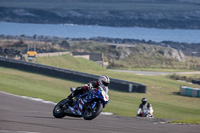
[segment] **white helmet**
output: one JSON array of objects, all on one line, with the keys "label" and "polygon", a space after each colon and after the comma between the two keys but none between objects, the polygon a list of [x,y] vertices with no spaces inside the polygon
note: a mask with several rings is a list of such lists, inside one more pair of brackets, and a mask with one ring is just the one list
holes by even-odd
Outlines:
[{"label": "white helmet", "polygon": [[110,83],[110,80],[108,76],[102,75],[101,77],[100,75],[98,82],[100,86],[104,87],[108,87]]}]

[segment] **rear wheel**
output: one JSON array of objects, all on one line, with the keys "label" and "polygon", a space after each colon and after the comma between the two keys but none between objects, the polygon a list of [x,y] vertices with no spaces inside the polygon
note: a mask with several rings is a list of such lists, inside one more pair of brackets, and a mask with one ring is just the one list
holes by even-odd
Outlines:
[{"label": "rear wheel", "polygon": [[66,105],[68,104],[66,100],[67,99],[64,99],[61,101],[54,107],[53,112],[53,116],[56,118],[63,118],[65,115],[64,110],[66,109]]},{"label": "rear wheel", "polygon": [[87,108],[85,110],[83,114],[83,118],[86,120],[91,120],[98,116],[101,112],[103,108],[103,104],[101,102],[97,102],[94,108],[92,110],[91,105],[90,103]]}]

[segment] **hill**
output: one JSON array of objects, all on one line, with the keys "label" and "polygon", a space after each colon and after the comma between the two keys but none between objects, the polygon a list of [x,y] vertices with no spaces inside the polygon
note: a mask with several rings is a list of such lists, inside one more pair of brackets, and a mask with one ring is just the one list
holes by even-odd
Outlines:
[{"label": "hill", "polygon": [[71,48],[68,48],[74,51],[91,52],[96,51],[94,52],[104,53],[105,61],[109,61],[109,68],[125,69],[144,68],[152,68],[159,69],[157,68],[168,69],[195,69],[199,70],[200,59],[199,57],[195,57],[185,56],[185,54],[180,50],[174,49],[174,48],[155,45],[151,45],[143,43],[138,43],[126,45],[127,44],[118,44],[102,42],[84,40],[82,41],[69,41]]},{"label": "hill", "polygon": [[[56,52],[66,51],[73,52],[83,52],[87,53],[91,52],[102,53],[104,54],[104,61],[109,62],[109,68],[124,69],[133,69],[137,68],[144,69],[142,68],[165,69],[185,69],[200,70],[200,62],[199,53],[198,49],[200,49],[200,44],[178,44],[174,42],[166,43],[159,43],[149,42],[151,43],[140,41],[126,39],[126,40],[108,38],[78,39],[51,37],[38,36],[36,35],[32,37],[26,36],[5,36],[1,35],[0,38],[0,55],[5,56],[11,57],[22,56],[22,54],[26,54],[28,45],[30,45],[30,50],[33,50],[33,45],[37,45],[37,53]],[[196,55],[191,54],[195,51],[197,51]],[[117,42],[123,42],[121,43],[114,43]]]},{"label": "hill", "polygon": [[200,28],[199,10],[199,6],[200,2],[197,0],[168,0],[163,2],[163,0],[100,0],[75,0],[77,1],[69,0],[57,0],[56,2],[53,0],[31,0],[27,1],[23,0],[0,0],[0,21],[18,22],[27,23],[65,23],[87,25],[95,25],[129,27],[135,27],[133,26],[142,27],[167,28],[173,28],[196,29]]}]

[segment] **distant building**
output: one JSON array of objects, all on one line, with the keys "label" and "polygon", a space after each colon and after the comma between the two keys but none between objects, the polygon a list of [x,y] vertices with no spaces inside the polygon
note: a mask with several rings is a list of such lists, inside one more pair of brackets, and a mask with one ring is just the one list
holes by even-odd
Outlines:
[{"label": "distant building", "polygon": [[72,56],[77,57],[81,57],[86,59],[91,60],[95,62],[103,67],[105,67],[105,69],[108,65],[108,62],[104,62],[104,60],[103,53],[92,53],[78,52],[72,52]]}]

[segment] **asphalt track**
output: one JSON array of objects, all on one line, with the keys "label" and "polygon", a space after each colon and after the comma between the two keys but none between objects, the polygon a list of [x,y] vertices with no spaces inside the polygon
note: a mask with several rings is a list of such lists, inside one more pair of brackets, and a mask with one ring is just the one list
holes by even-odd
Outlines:
[{"label": "asphalt track", "polygon": [[5,93],[0,91],[0,133],[200,133],[200,125],[186,125],[170,124],[164,123],[166,120],[155,118],[146,118],[128,117],[124,117],[112,115],[113,116],[99,115],[95,120],[87,121],[81,118],[65,117],[62,119],[57,119],[52,116],[52,110],[55,105],[48,103],[44,103],[23,98]]}]

